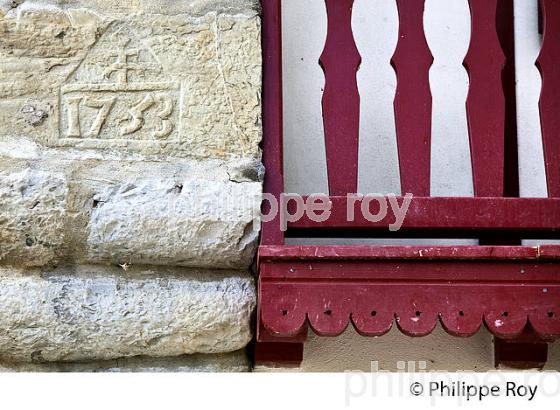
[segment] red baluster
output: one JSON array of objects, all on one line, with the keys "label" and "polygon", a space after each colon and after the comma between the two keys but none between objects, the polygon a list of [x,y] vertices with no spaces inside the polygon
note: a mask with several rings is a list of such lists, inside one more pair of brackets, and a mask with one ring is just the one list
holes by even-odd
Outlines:
[{"label": "red baluster", "polygon": [[469,90],[466,104],[473,173],[473,181],[475,196],[499,197],[504,195],[504,138],[505,116],[505,102],[502,84],[502,73],[505,63],[505,57],[501,47],[496,27],[497,0],[469,0],[471,16],[471,38],[469,48],[464,61],[464,65],[469,75]]},{"label": "red baluster", "polygon": [[433,57],[428,47],[424,33],[423,24],[424,0],[397,0],[399,19],[399,38],[396,49],[391,61],[397,76],[397,85],[394,105],[401,185],[402,194],[411,193],[420,196],[429,196],[430,190],[430,152],[432,101],[429,80],[429,69],[433,61]]},{"label": "red baluster", "polygon": [[560,59],[560,0],[543,0],[541,4],[543,13],[544,36],[541,51],[536,63],[542,77],[542,86],[539,104],[544,153],[548,192],[549,197],[560,197],[560,71],[559,67]]},{"label": "red baluster", "polygon": [[343,195],[357,192],[359,120],[359,105],[360,101],[357,87],[356,74],[361,58],[355,44],[352,31],[351,20],[353,0],[325,0],[326,4],[328,20],[328,28],[325,46],[320,58],[320,64],[325,74],[325,86],[322,100],[323,116],[326,149],[329,190],[331,195]]}]

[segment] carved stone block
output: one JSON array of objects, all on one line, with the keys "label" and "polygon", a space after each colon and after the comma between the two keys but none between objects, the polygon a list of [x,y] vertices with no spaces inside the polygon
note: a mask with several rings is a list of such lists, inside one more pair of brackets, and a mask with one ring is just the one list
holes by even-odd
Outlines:
[{"label": "carved stone block", "polygon": [[120,4],[118,8],[103,8],[103,1],[97,1],[89,8],[48,6],[43,3],[26,2],[13,9],[6,8],[0,13],[0,140],[9,137],[29,138],[45,147],[63,147],[129,156],[133,153],[149,156],[193,157],[200,158],[259,157],[260,125],[260,20],[253,9],[234,15],[218,9],[200,16],[194,16],[185,12],[169,15],[143,12],[132,5]]}]

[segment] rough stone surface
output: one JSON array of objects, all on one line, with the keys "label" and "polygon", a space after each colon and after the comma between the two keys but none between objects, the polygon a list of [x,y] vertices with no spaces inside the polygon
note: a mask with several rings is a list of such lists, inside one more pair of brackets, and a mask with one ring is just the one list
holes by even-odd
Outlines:
[{"label": "rough stone surface", "polygon": [[230,352],[243,348],[251,338],[251,314],[256,300],[252,276],[225,272],[138,269],[133,267],[119,272],[117,268],[82,267],[52,272],[41,272],[0,270],[0,360],[26,362],[104,360],[135,355],[158,356],[176,356],[181,354]]},{"label": "rough stone surface", "polygon": [[56,254],[63,244],[64,238],[64,219],[66,212],[65,206],[68,189],[62,175],[26,169],[20,172],[16,172],[6,175],[0,174],[0,262],[18,263],[24,266],[41,266],[57,258]]},{"label": "rough stone surface", "polygon": [[258,1],[203,0],[189,1],[142,1],[122,2],[101,0],[93,1],[36,1],[0,2],[0,252],[0,263],[25,266],[52,266],[71,263],[101,263],[173,265],[195,267],[247,269],[253,259],[258,232],[254,229],[260,201],[262,174],[258,144],[261,136],[260,111],[260,26]]},{"label": "rough stone surface", "polygon": [[217,354],[200,354],[184,355],[173,357],[149,357],[141,356],[94,362],[50,362],[40,363],[18,362],[13,363],[7,362],[0,362],[0,372],[246,372],[250,370],[250,364],[244,349],[229,353]]},{"label": "rough stone surface", "polygon": [[[260,83],[261,61],[259,44],[260,22],[255,10],[247,11],[252,2],[241,2],[243,14],[229,14],[233,2],[221,1],[186,2],[198,10],[203,10],[205,5],[219,8],[200,16],[182,13],[170,14],[156,14],[147,7],[138,7],[134,4],[104,1],[70,2],[62,8],[44,3],[24,2],[13,9],[5,6],[0,13],[0,136],[28,137],[45,146],[90,149],[127,155],[131,154],[203,157],[258,157],[260,136]],[[146,5],[151,2],[131,2]],[[166,9],[158,2],[160,11]]]},{"label": "rough stone surface", "polygon": [[[213,164],[184,161],[173,165],[156,163],[91,162],[83,160],[53,159],[47,158],[42,165],[43,170],[32,169],[24,162],[0,173],[0,263],[25,266],[55,265],[73,261],[85,263],[144,264],[247,269],[252,261],[258,236],[258,213],[261,196],[261,182],[247,179],[258,172],[253,163],[238,163],[234,167],[219,161]],[[60,164],[65,164],[63,173],[56,170]]]},{"label": "rough stone surface", "polygon": [[94,201],[98,202],[90,217],[87,256],[92,261],[106,260],[124,263],[152,263],[173,265],[232,268],[248,267],[252,261],[258,234],[257,213],[260,200],[260,184],[223,182],[210,184],[205,179],[191,179],[172,184],[169,180],[141,181],[137,184],[120,184],[94,196]]},{"label": "rough stone surface", "polygon": [[[199,16],[213,12],[224,12],[233,14],[242,13],[247,13],[251,14],[260,9],[260,0],[160,0],[156,1],[152,0],[66,0],[62,3],[69,9],[88,7],[98,10],[102,10],[109,15],[118,15],[152,13],[157,14],[178,14],[185,13],[195,16]],[[0,0],[0,11],[6,13],[19,8],[38,4],[46,6],[59,6],[62,2],[58,0]]]},{"label": "rough stone surface", "polygon": [[[259,144],[261,137],[261,66],[259,0],[0,0],[0,329],[0,360],[6,369],[71,370],[245,370],[245,362],[212,354],[241,350],[251,338],[251,317],[255,302],[255,283],[248,272],[256,247],[263,172]],[[194,352],[212,355],[183,356]],[[122,360],[136,355],[144,358]]]}]

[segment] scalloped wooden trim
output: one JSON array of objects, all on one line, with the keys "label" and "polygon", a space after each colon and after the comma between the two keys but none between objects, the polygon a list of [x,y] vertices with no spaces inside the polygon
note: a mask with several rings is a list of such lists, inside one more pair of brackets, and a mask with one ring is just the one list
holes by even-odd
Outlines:
[{"label": "scalloped wooden trim", "polygon": [[432,332],[439,320],[445,330],[451,335],[465,337],[475,334],[483,324],[497,337],[511,339],[520,335],[526,326],[530,326],[541,339],[553,340],[560,337],[560,284],[511,285],[495,284],[476,285],[399,283],[395,284],[374,284],[357,282],[352,284],[332,283],[260,283],[260,299],[268,301],[260,304],[260,320],[265,329],[272,335],[288,337],[299,334],[308,325],[316,334],[324,336],[337,336],[344,332],[351,323],[360,334],[366,336],[379,336],[388,332],[395,322],[401,332],[410,336],[423,336]]}]

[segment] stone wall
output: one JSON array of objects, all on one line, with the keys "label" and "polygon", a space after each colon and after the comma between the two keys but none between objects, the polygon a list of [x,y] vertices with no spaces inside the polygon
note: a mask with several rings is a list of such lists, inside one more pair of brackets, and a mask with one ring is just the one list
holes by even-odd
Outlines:
[{"label": "stone wall", "polygon": [[251,321],[255,303],[255,282],[249,270],[256,246],[263,171],[260,161],[261,120],[260,115],[261,64],[259,2],[255,0],[89,0],[43,1],[0,0],[0,330],[0,362],[3,369],[88,370],[244,370],[249,366],[243,352],[231,353],[243,349],[252,337]]}]

